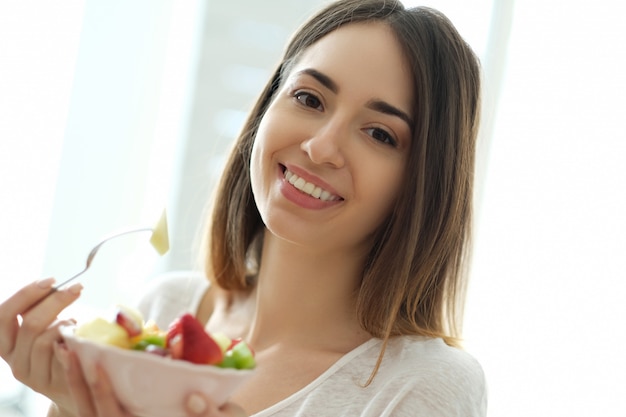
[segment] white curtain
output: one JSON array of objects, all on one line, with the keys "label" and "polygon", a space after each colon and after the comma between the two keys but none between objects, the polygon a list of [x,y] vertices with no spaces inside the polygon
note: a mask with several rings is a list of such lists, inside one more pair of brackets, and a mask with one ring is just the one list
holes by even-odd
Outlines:
[{"label": "white curtain", "polygon": [[[25,283],[50,275],[62,280],[82,269],[91,246],[103,236],[124,226],[153,225],[169,198],[176,156],[176,145],[183,133],[204,6],[202,1],[147,0],[128,2],[120,0],[106,1],[71,0],[63,2],[0,2],[0,215],[0,270],[0,299],[4,299]],[[147,277],[158,268],[159,260],[152,248],[139,239],[130,238],[101,249],[86,279],[84,296],[68,315],[98,314],[115,303],[129,303],[138,295]],[[8,416],[21,410],[27,417],[45,415],[46,401],[16,383],[3,361],[0,365],[0,415]]]},{"label": "white curtain", "polygon": [[487,370],[491,394],[490,416],[625,416],[623,395],[626,390],[626,359],[624,355],[626,306],[626,257],[623,253],[626,246],[626,171],[622,162],[626,156],[626,133],[622,126],[626,110],[623,99],[626,95],[626,27],[623,23],[624,7],[621,2],[604,0],[594,2],[522,0],[515,2],[505,72],[497,106],[478,225],[475,263],[467,320],[468,342]]}]

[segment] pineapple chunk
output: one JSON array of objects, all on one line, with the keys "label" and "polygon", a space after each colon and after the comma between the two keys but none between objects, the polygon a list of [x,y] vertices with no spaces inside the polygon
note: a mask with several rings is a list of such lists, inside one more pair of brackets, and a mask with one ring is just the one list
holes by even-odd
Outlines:
[{"label": "pineapple chunk", "polygon": [[157,252],[161,255],[163,255],[168,252],[169,248],[169,237],[167,221],[166,215],[166,211],[164,210],[154,229],[151,237],[150,242]]},{"label": "pineapple chunk", "polygon": [[96,318],[91,321],[84,323],[76,329],[76,335],[94,342],[103,344],[112,345],[127,349],[130,349],[130,341],[127,331],[121,326],[116,323],[113,323],[102,318]]}]

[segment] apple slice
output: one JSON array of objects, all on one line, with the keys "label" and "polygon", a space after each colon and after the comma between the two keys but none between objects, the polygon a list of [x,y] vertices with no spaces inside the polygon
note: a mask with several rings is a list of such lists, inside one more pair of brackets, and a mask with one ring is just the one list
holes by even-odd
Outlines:
[{"label": "apple slice", "polygon": [[127,332],[129,337],[134,337],[139,335],[142,333],[144,326],[144,322],[142,314],[139,311],[124,305],[117,305],[116,307],[115,322],[125,329]]},{"label": "apple slice", "polygon": [[150,242],[157,252],[161,255],[163,255],[169,251],[169,237],[167,219],[165,210],[163,210],[162,214],[153,230],[150,240]]}]

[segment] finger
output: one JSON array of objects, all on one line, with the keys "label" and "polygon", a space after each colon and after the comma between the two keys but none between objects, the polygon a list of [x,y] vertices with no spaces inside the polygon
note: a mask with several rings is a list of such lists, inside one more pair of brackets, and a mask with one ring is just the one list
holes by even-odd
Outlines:
[{"label": "finger", "polygon": [[54,278],[48,278],[30,284],[22,288],[9,298],[0,304],[0,356],[6,358],[11,354],[14,348],[16,336],[19,329],[19,325],[18,316],[28,310],[30,306],[50,292],[55,281]]},{"label": "finger", "polygon": [[30,306],[52,290],[52,287],[55,282],[54,278],[50,277],[45,279],[39,280],[31,283],[22,288],[10,297],[0,304],[0,309],[6,311],[13,316],[27,311]]},{"label": "finger", "polygon": [[227,402],[219,409],[222,414],[222,415],[230,417],[246,417],[247,415],[243,409],[237,405],[233,403]]},{"label": "finger", "polygon": [[60,362],[64,367],[66,374],[66,378],[68,386],[74,405],[77,416],[95,416],[95,409],[92,401],[90,389],[85,379],[84,374],[76,354],[60,344],[55,344],[55,352]]},{"label": "finger", "polygon": [[186,404],[186,410],[189,416],[196,416],[211,415],[217,412],[217,408],[212,404],[205,399],[205,397],[200,394],[196,393],[192,393],[187,399]]},{"label": "finger", "polygon": [[225,403],[220,407],[213,401],[209,398],[199,393],[192,393],[187,398],[185,409],[188,416],[193,417],[245,417],[247,416],[244,410],[239,406],[233,403]]},{"label": "finger", "polygon": [[52,322],[56,320],[57,315],[78,298],[83,288],[82,284],[77,283],[65,289],[52,292],[42,300],[34,306],[21,313],[22,319],[21,327],[27,330],[32,330],[38,333],[49,326]]},{"label": "finger", "polygon": [[74,323],[69,320],[63,320],[55,323],[50,327],[35,340],[30,357],[31,381],[35,381],[35,383],[43,387],[53,387],[52,381],[58,379],[53,372],[58,371],[55,365],[56,359],[54,350],[54,346],[63,340],[62,336],[59,330],[61,326],[67,326]]},{"label": "finger", "polygon": [[27,373],[30,373],[30,358],[32,354],[32,348],[35,341],[56,319],[57,315],[65,308],[78,298],[82,289],[82,284],[76,284],[66,289],[53,293],[35,307],[31,309],[22,316],[22,323],[15,339],[14,350],[18,353],[12,358],[13,366],[17,367]]},{"label": "finger", "polygon": [[[66,366],[61,362],[57,354],[57,350],[60,349],[69,350],[64,340],[53,342],[53,349],[54,357],[52,362],[51,379],[50,386],[53,387],[53,394],[65,397],[69,396],[68,386],[66,376]],[[75,320],[72,319],[68,321],[75,325]]]},{"label": "finger", "polygon": [[114,392],[113,387],[107,374],[100,365],[96,365],[96,371],[97,379],[90,381],[90,387],[93,400],[98,416],[111,417],[131,417],[130,413],[123,409]]}]

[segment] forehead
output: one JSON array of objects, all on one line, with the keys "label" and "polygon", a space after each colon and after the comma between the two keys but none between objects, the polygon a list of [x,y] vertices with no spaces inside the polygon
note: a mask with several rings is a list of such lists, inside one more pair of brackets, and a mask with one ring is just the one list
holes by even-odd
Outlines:
[{"label": "forehead", "polygon": [[379,22],[368,22],[366,23],[352,23],[339,28],[326,35],[303,51],[290,72],[290,77],[307,68],[313,68],[330,77],[338,86],[340,90],[369,100],[373,97],[387,101],[410,113],[413,107],[413,81],[407,60],[400,44],[390,28],[386,24]]}]

